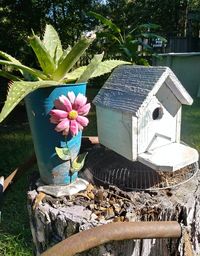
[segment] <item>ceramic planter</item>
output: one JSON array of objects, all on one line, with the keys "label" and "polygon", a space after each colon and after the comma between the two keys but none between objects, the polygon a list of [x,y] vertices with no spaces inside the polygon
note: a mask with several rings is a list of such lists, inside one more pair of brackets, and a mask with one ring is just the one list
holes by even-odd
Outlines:
[{"label": "ceramic planter", "polygon": [[78,173],[76,173],[71,176],[70,171],[70,161],[64,161],[60,159],[57,155],[55,151],[55,147],[63,147],[67,144],[71,152],[72,160],[78,155],[80,149],[81,143],[82,132],[79,132],[77,136],[72,137],[68,136],[67,139],[62,134],[55,131],[55,125],[49,122],[49,117],[50,119],[49,113],[54,107],[54,102],[58,97],[62,95],[67,95],[68,91],[73,91],[76,96],[81,92],[85,96],[86,88],[86,83],[82,83],[80,84],[72,84],[64,85],[56,87],[42,88],[35,91],[26,96],[25,101],[26,108],[31,131],[38,165],[39,170],[41,179],[45,184],[57,184],[61,185],[68,184],[76,179]]}]

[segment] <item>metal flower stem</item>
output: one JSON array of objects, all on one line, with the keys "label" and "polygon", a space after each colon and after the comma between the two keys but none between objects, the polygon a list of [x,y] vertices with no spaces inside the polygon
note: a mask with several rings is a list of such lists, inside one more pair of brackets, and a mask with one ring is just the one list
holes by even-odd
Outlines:
[{"label": "metal flower stem", "polygon": [[[72,174],[71,169],[72,165],[72,161],[71,152],[70,154],[70,159],[69,157],[70,165],[70,169],[69,173],[70,177],[70,183],[72,183]],[[67,146],[68,148],[67,143],[67,135],[65,135],[66,148]]]}]

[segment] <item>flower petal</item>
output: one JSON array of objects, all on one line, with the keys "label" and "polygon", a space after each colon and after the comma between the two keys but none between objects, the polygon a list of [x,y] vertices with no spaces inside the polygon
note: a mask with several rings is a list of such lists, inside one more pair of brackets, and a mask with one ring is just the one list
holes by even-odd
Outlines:
[{"label": "flower petal", "polygon": [[71,120],[70,123],[70,131],[73,137],[74,136],[78,134],[78,122],[77,124],[76,120]]},{"label": "flower petal", "polygon": [[60,120],[60,119],[67,118],[68,114],[66,111],[61,110],[57,109],[54,109],[50,111],[49,114],[53,117]]},{"label": "flower petal", "polygon": [[50,122],[54,124],[58,124],[60,121],[61,120],[53,116],[50,117]]},{"label": "flower petal", "polygon": [[81,115],[86,116],[88,114],[91,107],[91,105],[92,104],[88,103],[87,104],[83,106],[78,109],[78,114]]},{"label": "flower petal", "polygon": [[66,118],[64,119],[56,126],[55,130],[58,132],[59,132],[63,131],[67,129],[69,130],[69,120]]},{"label": "flower petal", "polygon": [[67,136],[69,133],[69,127],[68,127],[64,129],[62,134],[65,136]]},{"label": "flower petal", "polygon": [[89,121],[88,118],[87,118],[83,116],[78,116],[76,119],[76,120],[80,125],[84,127],[88,125]]},{"label": "flower petal", "polygon": [[75,95],[73,91],[69,92],[68,92],[67,96],[69,99],[72,105],[73,104],[74,104],[75,99]]},{"label": "flower petal", "polygon": [[81,123],[78,123],[78,130],[81,131],[82,131],[84,127],[79,124]]},{"label": "flower petal", "polygon": [[86,98],[83,94],[79,93],[76,98],[74,102],[74,107],[76,110],[81,107],[85,105],[87,101],[87,96]]},{"label": "flower petal", "polygon": [[54,106],[58,109],[63,110],[65,110],[65,107],[62,102],[58,99],[57,98],[54,102]]},{"label": "flower petal", "polygon": [[58,99],[54,101],[54,104],[57,109],[63,110],[69,112],[72,110],[72,105],[68,98],[66,96],[62,95],[58,98]]}]

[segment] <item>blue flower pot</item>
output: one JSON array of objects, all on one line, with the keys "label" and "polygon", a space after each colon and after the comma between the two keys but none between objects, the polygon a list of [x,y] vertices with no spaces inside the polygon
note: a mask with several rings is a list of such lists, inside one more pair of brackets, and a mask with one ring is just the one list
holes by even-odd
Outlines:
[{"label": "blue flower pot", "polygon": [[86,92],[86,83],[79,84],[70,84],[61,86],[44,88],[40,88],[26,96],[25,101],[26,108],[31,131],[36,155],[39,170],[41,179],[45,184],[54,184],[65,185],[70,183],[77,178],[77,173],[70,175],[70,161],[64,161],[60,159],[57,155],[55,151],[55,147],[63,147],[67,144],[71,152],[72,158],[73,160],[78,154],[80,149],[81,143],[82,132],[79,132],[77,136],[70,138],[66,141],[65,137],[62,134],[55,131],[55,124],[50,123],[50,117],[49,113],[54,107],[54,102],[59,96],[64,95],[66,96],[69,91],[73,91],[76,96],[81,92],[84,96]]}]

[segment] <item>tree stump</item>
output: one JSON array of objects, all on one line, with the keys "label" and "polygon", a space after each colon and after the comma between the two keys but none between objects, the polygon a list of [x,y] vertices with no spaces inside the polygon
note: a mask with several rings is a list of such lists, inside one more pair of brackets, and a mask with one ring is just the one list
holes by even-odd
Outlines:
[{"label": "tree stump", "polygon": [[183,226],[183,233],[181,239],[152,239],[116,241],[108,243],[79,254],[79,255],[112,256],[116,255],[137,256],[147,256],[184,255],[188,256],[193,255],[200,255],[200,174],[198,170],[187,182],[168,188],[157,188],[133,191],[126,191],[120,188],[120,179],[118,184],[99,186],[103,184],[98,184],[99,179],[93,178],[96,171],[103,172],[106,166],[119,166],[126,164],[129,168],[135,164],[114,153],[97,146],[88,149],[89,153],[85,168],[81,175],[91,181],[94,185],[89,184],[87,190],[73,196],[57,198],[47,195],[37,204],[35,204],[38,193],[32,185],[28,194],[28,208],[35,252],[35,255],[39,255],[47,249],[62,240],[78,232],[114,221],[165,221],[176,220]]}]

